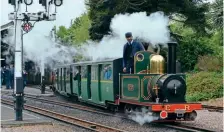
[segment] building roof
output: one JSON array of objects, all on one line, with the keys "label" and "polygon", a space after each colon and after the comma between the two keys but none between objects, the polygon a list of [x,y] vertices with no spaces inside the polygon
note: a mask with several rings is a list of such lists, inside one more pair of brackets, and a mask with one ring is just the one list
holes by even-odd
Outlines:
[{"label": "building roof", "polygon": [[0,27],[1,31],[2,31],[10,28],[14,26],[14,21],[11,21],[3,25],[1,25],[1,29]]}]

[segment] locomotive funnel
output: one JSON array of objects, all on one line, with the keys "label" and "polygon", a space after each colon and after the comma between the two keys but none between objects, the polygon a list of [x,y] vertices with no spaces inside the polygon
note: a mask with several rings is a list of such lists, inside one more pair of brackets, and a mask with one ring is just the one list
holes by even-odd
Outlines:
[{"label": "locomotive funnel", "polygon": [[175,74],[176,72],[176,50],[177,42],[168,42],[168,57],[167,61],[168,59],[167,72],[169,74]]}]

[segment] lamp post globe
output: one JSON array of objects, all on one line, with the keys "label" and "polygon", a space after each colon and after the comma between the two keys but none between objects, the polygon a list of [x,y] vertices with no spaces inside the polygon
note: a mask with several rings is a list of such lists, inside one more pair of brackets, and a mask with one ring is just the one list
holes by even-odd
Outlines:
[{"label": "lamp post globe", "polygon": [[33,2],[33,0],[24,0],[24,3],[27,5],[31,5]]},{"label": "lamp post globe", "polygon": [[54,0],[55,7],[56,6],[61,6],[63,2],[63,0]]}]

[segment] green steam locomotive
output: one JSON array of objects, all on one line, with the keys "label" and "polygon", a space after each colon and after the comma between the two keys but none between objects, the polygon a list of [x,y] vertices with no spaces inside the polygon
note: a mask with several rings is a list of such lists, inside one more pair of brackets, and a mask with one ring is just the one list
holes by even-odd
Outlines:
[{"label": "green steam locomotive", "polygon": [[177,43],[171,41],[168,45],[167,72],[165,74],[165,60],[163,56],[151,51],[141,51],[136,53],[134,59],[134,74],[122,74],[122,58],[100,61],[92,61],[75,63],[56,67],[56,74],[53,86],[54,90],[63,95],[74,97],[78,101],[87,103],[103,107],[114,110],[122,109],[128,114],[135,110],[143,108],[147,109],[146,114],[150,112],[154,115],[158,117],[158,120],[194,120],[197,115],[196,110],[201,110],[202,108],[201,103],[187,103],[185,100],[185,96],[187,87],[186,85],[185,74],[180,73],[176,73],[176,49]]}]

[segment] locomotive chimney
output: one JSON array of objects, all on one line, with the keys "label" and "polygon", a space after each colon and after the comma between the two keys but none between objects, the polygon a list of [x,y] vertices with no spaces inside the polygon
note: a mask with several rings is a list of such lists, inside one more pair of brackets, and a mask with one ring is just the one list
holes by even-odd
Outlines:
[{"label": "locomotive chimney", "polygon": [[176,50],[177,42],[168,42],[168,57],[167,61],[168,61],[167,69],[167,73],[170,74],[175,74],[176,72]]}]

